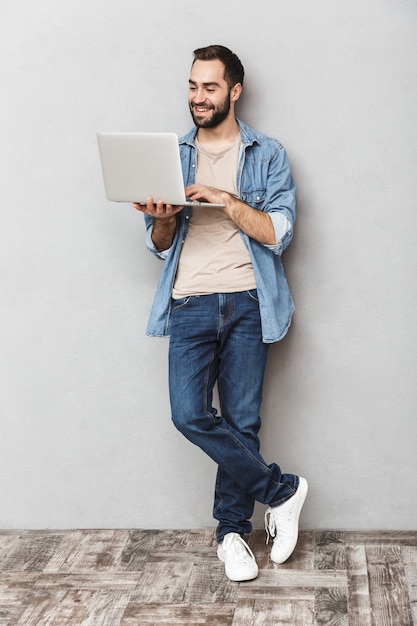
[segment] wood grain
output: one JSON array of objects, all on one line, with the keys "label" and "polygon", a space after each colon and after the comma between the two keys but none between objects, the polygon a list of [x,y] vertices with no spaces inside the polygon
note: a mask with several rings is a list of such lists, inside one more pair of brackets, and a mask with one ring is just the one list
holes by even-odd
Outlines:
[{"label": "wood grain", "polygon": [[417,626],[417,532],[392,532],[302,531],[295,552],[286,564],[278,566],[271,562],[263,531],[255,531],[248,539],[260,567],[258,579],[244,583],[233,583],[225,576],[223,564],[217,559],[213,530],[134,530],[0,531],[0,626],[164,626]]},{"label": "wood grain", "polygon": [[408,589],[408,593],[413,617],[413,624],[417,624],[417,547],[404,546],[402,549],[404,567]]}]

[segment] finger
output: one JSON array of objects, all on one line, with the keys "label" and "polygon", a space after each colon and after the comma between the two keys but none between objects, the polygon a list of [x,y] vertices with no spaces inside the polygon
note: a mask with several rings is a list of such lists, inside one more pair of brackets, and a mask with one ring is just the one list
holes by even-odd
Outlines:
[{"label": "finger", "polygon": [[199,192],[200,187],[196,185],[191,185],[185,188],[185,190],[186,196],[190,196],[191,194],[195,194]]},{"label": "finger", "polygon": [[142,212],[146,212],[147,210],[147,208],[145,204],[139,203],[133,203],[133,207],[137,210]]},{"label": "finger", "polygon": [[165,213],[165,206],[164,202],[160,200],[160,201],[157,202],[155,208],[156,213],[160,215]]},{"label": "finger", "polygon": [[146,206],[148,211],[152,211],[154,207],[154,201],[153,197],[148,197],[146,200]]}]

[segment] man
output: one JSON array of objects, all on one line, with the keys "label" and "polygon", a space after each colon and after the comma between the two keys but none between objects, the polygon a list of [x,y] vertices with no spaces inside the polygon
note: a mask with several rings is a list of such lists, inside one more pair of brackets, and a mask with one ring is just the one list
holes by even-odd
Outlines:
[{"label": "man", "polygon": [[[224,562],[227,576],[234,581],[251,580],[259,574],[255,557],[242,537],[252,529],[250,520],[256,500],[268,505],[265,518],[267,533],[275,538],[270,557],[276,564],[285,562],[294,550],[298,536],[298,518],[307,493],[307,481],[295,475],[282,473],[278,464],[266,464],[259,451],[260,408],[268,345],[283,338],[290,324],[293,306],[281,261],[281,254],[292,238],[295,215],[295,189],[285,151],[279,142],[251,129],[235,117],[235,105],[242,92],[244,69],[238,57],[227,48],[216,45],[196,50],[189,79],[189,105],[195,127],[179,141],[187,197],[191,200],[221,204],[224,208],[181,207],[165,205],[163,200],[148,198],[146,205],[134,204],[135,208],[145,213],[149,249],[165,261],[146,332],[154,336],[170,335],[169,364],[169,382],[172,419],[176,427],[218,464],[213,513],[217,521],[218,558]],[[220,414],[212,405],[213,387],[217,381],[220,403]]]}]

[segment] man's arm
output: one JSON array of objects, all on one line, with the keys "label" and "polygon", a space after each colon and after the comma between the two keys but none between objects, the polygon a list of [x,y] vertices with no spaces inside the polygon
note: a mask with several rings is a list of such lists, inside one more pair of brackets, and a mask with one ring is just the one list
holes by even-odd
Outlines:
[{"label": "man's arm", "polygon": [[223,204],[225,205],[223,210],[236,225],[251,238],[265,245],[275,245],[276,241],[275,230],[271,219],[268,213],[260,211],[243,202],[226,192],[213,188],[206,187],[201,185],[192,185],[186,189],[186,193],[190,200],[204,200],[208,202]]},{"label": "man's arm", "polygon": [[170,248],[173,242],[176,226],[176,217],[162,218],[154,218],[151,238],[153,243],[158,251],[166,250]]},{"label": "man's arm", "polygon": [[158,251],[168,250],[172,245],[176,229],[176,213],[182,210],[183,206],[176,206],[165,204],[161,201],[155,203],[151,197],[147,199],[147,204],[143,205],[138,203],[133,204],[134,208],[144,213],[153,217],[152,235],[151,236],[153,244]]}]

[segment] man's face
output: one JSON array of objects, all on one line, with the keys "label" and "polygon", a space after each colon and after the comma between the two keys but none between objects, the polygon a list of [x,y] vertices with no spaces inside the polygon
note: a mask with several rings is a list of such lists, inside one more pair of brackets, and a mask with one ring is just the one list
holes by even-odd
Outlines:
[{"label": "man's face", "polygon": [[190,109],[195,125],[199,128],[214,128],[226,119],[230,113],[231,103],[231,91],[228,84],[224,78],[224,66],[222,62],[218,60],[206,61],[196,60],[191,69],[189,84],[189,93],[188,100]]}]

